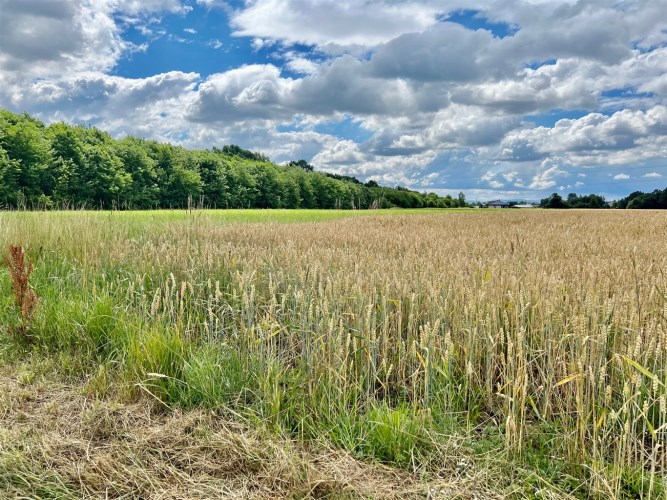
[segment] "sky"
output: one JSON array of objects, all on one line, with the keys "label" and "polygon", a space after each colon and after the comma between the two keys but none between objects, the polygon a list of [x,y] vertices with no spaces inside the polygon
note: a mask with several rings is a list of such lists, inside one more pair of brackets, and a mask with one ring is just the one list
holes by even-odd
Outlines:
[{"label": "sky", "polygon": [[132,135],[204,150],[232,143],[268,155],[275,163],[304,159],[320,170],[442,194],[466,193],[468,200],[513,199],[537,200],[553,193],[601,194],[610,199],[667,187],[667,0],[155,0],[0,0],[0,108],[30,113],[48,123],[59,121],[96,126],[118,137]]}]

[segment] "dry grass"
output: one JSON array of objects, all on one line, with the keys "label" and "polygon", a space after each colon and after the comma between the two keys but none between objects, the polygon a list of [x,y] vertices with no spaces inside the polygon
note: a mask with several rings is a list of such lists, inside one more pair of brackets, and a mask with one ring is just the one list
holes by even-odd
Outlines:
[{"label": "dry grass", "polygon": [[101,400],[92,400],[82,396],[80,389],[40,378],[31,383],[21,383],[5,371],[0,376],[0,491],[4,498],[261,498],[492,498],[499,496],[484,485],[487,471],[472,471],[444,478],[427,480],[386,466],[363,463],[345,452],[320,446],[306,445],[264,434],[238,423],[220,418],[208,411],[164,412],[144,400],[133,405]]},{"label": "dry grass", "polygon": [[12,287],[12,291],[15,301],[19,319],[19,325],[10,327],[10,331],[15,335],[19,337],[26,337],[28,331],[28,327],[33,317],[38,301],[35,293],[29,282],[30,276],[33,270],[33,265],[25,260],[25,251],[22,247],[14,245],[10,245],[9,252],[5,263],[9,271]]}]

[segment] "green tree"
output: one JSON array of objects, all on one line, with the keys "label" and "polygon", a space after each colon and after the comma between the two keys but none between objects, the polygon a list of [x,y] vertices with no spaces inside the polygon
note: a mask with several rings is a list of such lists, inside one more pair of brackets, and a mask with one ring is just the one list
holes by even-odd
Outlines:
[{"label": "green tree", "polygon": [[297,176],[289,171],[285,171],[280,176],[281,190],[282,194],[281,197],[283,208],[288,208],[292,209],[301,208],[302,204],[301,192],[300,185],[297,179]]},{"label": "green tree", "polygon": [[126,197],[129,208],[154,208],[159,205],[160,195],[160,190],[158,182],[158,174],[156,170],[156,162],[149,155],[144,140],[127,137],[117,143],[116,154],[121,161],[125,171],[132,178],[126,189]]},{"label": "green tree", "polygon": [[256,205],[256,201],[258,194],[257,181],[245,164],[236,162],[230,165],[228,176],[229,182],[229,188],[230,192],[229,203],[229,208],[254,208]]},{"label": "green tree", "polygon": [[295,161],[294,160],[290,161],[287,165],[291,167],[295,167],[303,169],[303,170],[308,172],[312,172],[314,171],[314,167],[304,160],[302,158],[301,160]]},{"label": "green tree", "polygon": [[51,163],[50,145],[45,136],[44,124],[26,114],[9,116],[3,112],[2,121],[2,133],[0,133],[0,146],[7,152],[7,156],[18,163],[20,167],[18,182],[20,188],[23,193],[28,204],[36,204],[42,195],[48,196],[52,194],[54,182],[52,173],[49,169]]},{"label": "green tree", "polygon": [[0,146],[0,204],[7,205],[13,207],[17,206],[20,198],[21,190],[19,182],[21,171],[20,165],[18,161],[10,159],[6,151]]},{"label": "green tree", "polygon": [[433,193],[420,193],[400,186],[395,188],[383,187],[373,181],[363,184],[353,176],[315,172],[313,167],[304,160],[293,161],[284,166],[274,164],[264,155],[232,145],[210,151],[189,151],[181,147],[130,137],[115,141],[109,134],[95,128],[57,123],[46,128],[43,123],[25,114],[19,115],[0,109],[0,204],[15,204],[26,201],[29,205],[50,207],[54,203],[66,206],[88,206],[102,208],[137,208],[182,207],[191,202],[217,207],[262,208],[342,208],[456,206],[456,200],[439,197]]},{"label": "green tree", "polygon": [[256,200],[256,204],[257,208],[283,208],[283,201],[281,198],[282,192],[277,170],[273,166],[264,164],[255,164],[251,166],[251,174],[256,178],[258,192]]},{"label": "green tree", "polygon": [[95,206],[99,206],[103,208],[109,208],[113,206],[119,206],[127,202],[127,188],[131,185],[132,177],[124,171],[122,161],[101,144],[88,147],[85,151],[85,170],[82,177],[83,183],[82,188],[85,194],[85,198]]},{"label": "green tree", "polygon": [[58,123],[49,127],[49,132],[53,161],[53,169],[55,181],[54,186],[54,201],[63,205],[83,203],[87,203],[89,194],[82,189],[85,176],[86,163],[83,144],[81,140],[79,131],[63,123]]},{"label": "green tree", "polygon": [[314,187],[312,181],[312,176],[308,175],[297,175],[297,181],[299,185],[300,191],[300,197],[302,201],[301,207],[311,209],[317,207],[317,201]]},{"label": "green tree", "polygon": [[204,197],[204,203],[209,206],[216,207],[225,207],[227,203],[228,185],[226,171],[223,157],[207,151],[195,152],[189,155],[189,168],[199,173],[202,184],[202,193]]},{"label": "green tree", "polygon": [[466,199],[464,194],[461,190],[458,195],[458,206],[462,208],[467,206]]},{"label": "green tree", "polygon": [[169,207],[188,207],[190,203],[197,204],[203,190],[203,185],[199,173],[186,168],[182,165],[175,165],[171,172],[166,190],[166,200]]},{"label": "green tree", "polygon": [[568,208],[568,205],[564,201],[562,197],[558,193],[554,193],[549,197],[541,200],[540,206],[544,208]]}]

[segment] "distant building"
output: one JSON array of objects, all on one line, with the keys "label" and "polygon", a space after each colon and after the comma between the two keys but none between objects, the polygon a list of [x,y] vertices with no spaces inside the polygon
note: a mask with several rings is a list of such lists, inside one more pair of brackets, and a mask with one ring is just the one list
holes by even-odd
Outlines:
[{"label": "distant building", "polygon": [[514,205],[513,209],[514,208],[539,208],[539,205],[530,203],[521,203]]},{"label": "distant building", "polygon": [[504,202],[500,200],[497,200],[486,203],[484,206],[486,208],[509,208],[510,206],[509,202]]}]

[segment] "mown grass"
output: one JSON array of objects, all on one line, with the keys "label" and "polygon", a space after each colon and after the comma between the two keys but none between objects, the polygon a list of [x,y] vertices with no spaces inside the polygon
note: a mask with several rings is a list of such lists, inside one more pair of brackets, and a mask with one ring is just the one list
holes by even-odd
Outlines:
[{"label": "mown grass", "polygon": [[[513,212],[451,211],[387,214],[322,220],[313,212],[260,212],[263,222],[243,222],[236,218],[254,213],[196,212],[188,213],[0,213],[0,245],[22,244],[36,267],[31,281],[41,301],[25,343],[3,337],[4,360],[22,356],[59,360],[58,372],[82,381],[88,397],[151,402],[165,409],[209,409],[217,415],[305,443],[343,450],[360,459],[386,464],[425,478],[459,477],[482,466],[493,471],[494,491],[519,496],[599,496],[656,498],[664,495],[666,397],[667,255],[664,246],[667,224],[657,213],[597,212]],[[5,270],[0,277],[1,325],[17,324]]]}]

